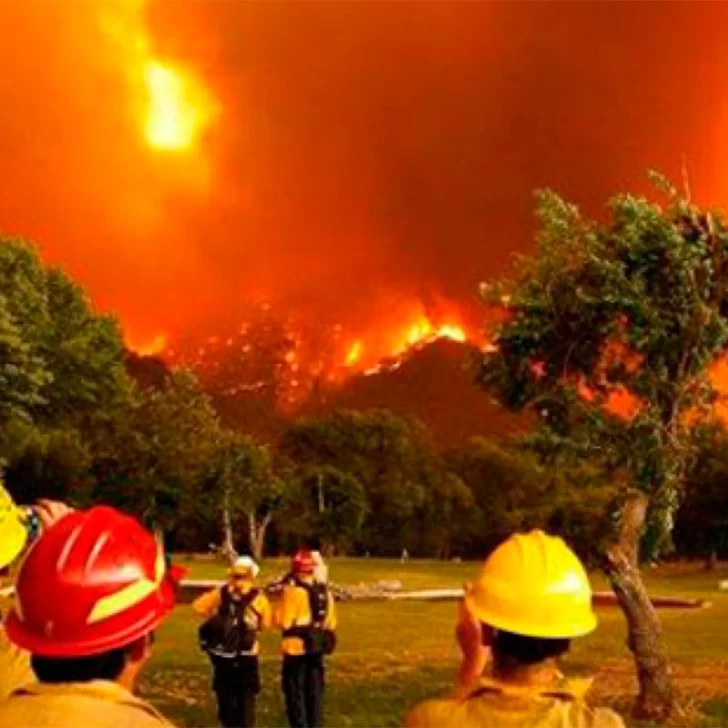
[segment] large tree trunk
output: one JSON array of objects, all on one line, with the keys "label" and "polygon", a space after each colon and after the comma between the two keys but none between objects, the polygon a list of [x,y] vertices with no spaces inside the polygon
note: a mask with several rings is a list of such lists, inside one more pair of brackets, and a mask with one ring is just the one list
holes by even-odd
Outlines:
[{"label": "large tree trunk", "polygon": [[228,559],[232,562],[235,557],[235,553],[232,527],[232,523],[229,505],[229,494],[225,491],[222,516],[223,520],[223,553],[227,559]]},{"label": "large tree trunk", "polygon": [[664,720],[679,713],[673,685],[670,666],[661,626],[655,609],[650,600],[639,569],[639,545],[644,526],[648,501],[643,494],[634,492],[629,495],[622,507],[619,531],[616,540],[606,550],[603,568],[610,581],[618,601],[626,617],[628,628],[628,645],[633,654],[636,665],[639,683],[639,693],[634,713],[636,718]]},{"label": "large tree trunk", "polygon": [[249,541],[252,554],[256,561],[260,561],[263,557],[264,553],[265,537],[268,527],[272,519],[271,515],[267,514],[259,524],[254,513],[248,515],[249,535]]}]

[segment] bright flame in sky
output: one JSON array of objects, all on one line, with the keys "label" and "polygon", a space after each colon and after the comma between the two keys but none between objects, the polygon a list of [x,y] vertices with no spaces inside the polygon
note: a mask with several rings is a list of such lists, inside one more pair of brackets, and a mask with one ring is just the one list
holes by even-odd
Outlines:
[{"label": "bright flame in sky", "polygon": [[195,139],[199,118],[194,107],[190,102],[184,80],[178,73],[156,61],[152,61],[145,68],[145,82],[149,100],[145,129],[145,136],[150,145],[159,149],[170,150],[179,150],[187,148]]},{"label": "bright flame in sky", "polygon": [[147,0],[126,0],[109,5],[101,15],[100,21],[105,32],[124,55],[123,66],[130,80],[130,88],[136,100],[138,119],[145,140],[153,149],[178,152],[194,148],[201,135],[215,119],[219,111],[219,104],[201,78],[175,60],[158,58],[154,52],[145,19],[145,7]]}]

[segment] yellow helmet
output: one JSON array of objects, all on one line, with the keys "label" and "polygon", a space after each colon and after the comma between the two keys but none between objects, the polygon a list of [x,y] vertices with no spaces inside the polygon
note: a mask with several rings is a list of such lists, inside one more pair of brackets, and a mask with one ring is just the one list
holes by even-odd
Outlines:
[{"label": "yellow helmet", "polygon": [[545,638],[571,638],[584,635],[594,630],[597,622],[592,606],[592,592],[585,569],[578,558],[562,539],[535,530],[525,534],[516,534],[500,545],[485,562],[480,576],[466,596],[469,607],[479,620],[495,628],[526,636]]},{"label": "yellow helmet", "polygon": [[21,553],[27,541],[27,530],[22,510],[16,505],[8,492],[0,481],[0,568],[4,568],[11,564]]}]

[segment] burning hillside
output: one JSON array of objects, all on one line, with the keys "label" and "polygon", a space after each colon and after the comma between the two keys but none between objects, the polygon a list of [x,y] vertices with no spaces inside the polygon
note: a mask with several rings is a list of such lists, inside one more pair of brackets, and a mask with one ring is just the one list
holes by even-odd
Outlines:
[{"label": "burning hillside", "polygon": [[160,334],[151,347],[134,347],[138,353],[159,355],[171,365],[189,367],[196,371],[206,389],[228,397],[243,396],[246,392],[269,390],[278,410],[295,409],[316,387],[336,385],[355,375],[369,375],[400,366],[405,353],[440,339],[477,342],[479,335],[466,330],[462,316],[453,308],[447,313],[431,314],[417,306],[399,321],[382,326],[363,327],[359,332],[349,332],[340,324],[313,323],[301,317],[283,316],[266,303],[253,310],[246,320],[233,329],[227,328],[213,334],[181,337],[167,344],[166,337]]},{"label": "burning hillside", "polygon": [[[355,401],[362,389],[361,381],[402,381],[390,377],[400,369],[408,370],[410,361],[440,342],[453,344],[444,368],[436,364],[427,369],[436,389],[449,387],[453,366],[457,370],[455,378],[462,380],[465,375],[460,364],[470,350],[475,350],[483,335],[467,327],[466,318],[453,307],[440,306],[440,311],[425,311],[423,306],[412,306],[396,321],[394,314],[386,325],[362,327],[356,332],[347,330],[340,324],[313,323],[300,316],[284,315],[268,304],[252,309],[245,320],[234,328],[222,327],[214,333],[176,338],[167,344],[166,336],[160,334],[148,347],[134,347],[137,355],[156,355],[168,365],[189,367],[195,372],[225,420],[267,438],[275,431],[282,420],[297,414],[335,407],[342,396],[342,406],[357,406]],[[364,396],[361,406],[387,407],[389,399],[403,415],[408,413],[404,401],[410,401],[409,413],[421,413],[423,406],[414,402],[418,392],[389,395],[385,393]],[[417,389],[425,399],[427,387],[419,376]],[[469,384],[469,394],[477,397],[477,391]]]}]

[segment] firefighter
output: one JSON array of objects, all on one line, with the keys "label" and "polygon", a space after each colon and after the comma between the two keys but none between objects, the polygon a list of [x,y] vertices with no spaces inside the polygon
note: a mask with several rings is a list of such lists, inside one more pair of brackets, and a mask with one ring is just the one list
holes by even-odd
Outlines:
[{"label": "firefighter", "polygon": [[213,669],[213,688],[216,694],[219,720],[223,728],[252,728],[255,724],[256,699],[260,691],[258,631],[270,628],[272,621],[271,606],[264,592],[255,587],[255,581],[260,569],[253,559],[245,555],[237,559],[229,571],[227,583],[199,597],[192,605],[195,612],[207,620],[200,629],[200,641],[202,649],[209,655]]},{"label": "firefighter", "polygon": [[173,609],[174,588],[160,543],[133,518],[107,506],[70,513],[45,531],[24,560],[17,579],[16,599],[6,624],[8,639],[31,654],[31,664],[38,681],[15,691],[0,707],[0,728],[46,726],[73,728],[78,726],[156,728],[170,725],[153,707],[131,694],[139,671],[149,656],[154,631]]},{"label": "firefighter", "polygon": [[302,550],[297,553],[292,561],[293,578],[284,589],[280,606],[279,625],[282,631],[282,650],[283,654],[282,683],[288,719],[291,728],[317,728],[322,725],[322,704],[325,680],[324,669],[324,656],[332,653],[335,648],[336,615],[334,601],[326,583],[315,581],[314,574],[317,565],[310,551]]},{"label": "firefighter", "polygon": [[404,720],[406,728],[468,728],[497,726],[507,728],[527,725],[534,728],[625,728],[621,718],[611,710],[590,707],[585,699],[590,680],[566,680],[559,670],[558,659],[569,650],[570,640],[591,633],[598,623],[592,609],[591,590],[585,570],[576,556],[560,538],[549,536],[540,531],[513,535],[488,557],[477,583],[467,586],[456,634],[463,650],[461,685],[452,698],[424,702],[413,709]]},{"label": "firefighter", "polygon": [[[65,504],[52,501],[39,501],[34,508],[21,508],[16,505],[10,495],[0,481],[0,586],[3,586],[4,576],[8,574],[10,565],[16,561],[30,543],[38,536],[40,532],[71,511]],[[2,615],[0,611],[0,701],[6,699],[15,689],[35,680],[30,664],[30,656],[8,641],[2,623]],[[7,593],[11,593],[12,589],[8,586]]]}]

